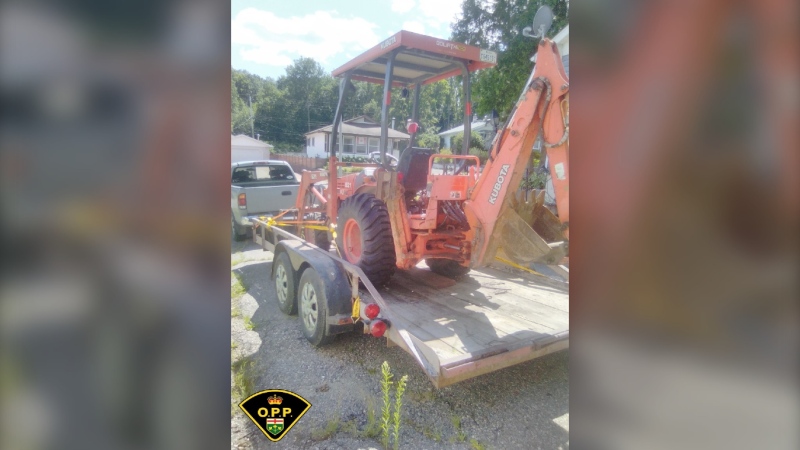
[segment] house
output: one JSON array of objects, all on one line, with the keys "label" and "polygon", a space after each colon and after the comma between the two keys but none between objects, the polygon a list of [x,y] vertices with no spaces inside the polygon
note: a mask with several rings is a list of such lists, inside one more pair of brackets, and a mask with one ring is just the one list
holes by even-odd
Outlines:
[{"label": "house", "polygon": [[[363,115],[342,122],[341,129],[343,145],[340,147],[337,141],[337,155],[348,156],[366,156],[370,153],[379,151],[379,144],[381,128],[379,123],[367,116]],[[304,134],[306,138],[306,155],[310,157],[317,157],[328,158],[327,149],[331,132],[332,124]],[[394,156],[399,157],[399,153],[408,145],[410,135],[394,129],[388,128],[389,148]],[[342,152],[338,148],[343,148]]]},{"label": "house", "polygon": [[270,158],[270,153],[273,146],[259,140],[250,137],[243,134],[231,135],[231,163],[234,163],[243,161],[266,160]]},{"label": "house", "polygon": [[[471,131],[477,133],[482,137],[487,148],[491,145],[491,140],[493,139],[495,132],[494,126],[491,122],[488,117],[481,120],[477,120],[477,117],[473,117],[473,121],[471,123]],[[464,132],[464,124],[458,126],[437,134],[443,141],[443,148],[450,149],[454,151],[457,149],[451,149],[451,139],[458,134]]]}]

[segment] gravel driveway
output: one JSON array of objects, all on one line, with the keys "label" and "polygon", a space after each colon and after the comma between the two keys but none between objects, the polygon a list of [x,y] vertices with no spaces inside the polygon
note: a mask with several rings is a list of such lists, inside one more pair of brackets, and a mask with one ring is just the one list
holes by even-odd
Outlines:
[{"label": "gravel driveway", "polygon": [[[272,253],[263,251],[251,242],[232,244],[232,367],[231,440],[233,449],[299,448],[330,449],[381,448],[380,435],[376,437],[373,417],[380,418],[380,364],[387,360],[397,380],[406,373],[409,378],[402,411],[403,421],[400,438],[400,449],[463,448],[468,449],[567,449],[569,445],[569,424],[568,351],[561,352],[436,390],[410,356],[397,347],[387,347],[386,340],[358,334],[340,336],[328,346],[316,350],[301,335],[299,319],[282,314],[278,308],[270,276]],[[243,389],[249,394],[265,389],[283,389],[296,392],[314,405],[279,443],[270,442],[237,407]],[[239,282],[244,289],[233,288]]]}]

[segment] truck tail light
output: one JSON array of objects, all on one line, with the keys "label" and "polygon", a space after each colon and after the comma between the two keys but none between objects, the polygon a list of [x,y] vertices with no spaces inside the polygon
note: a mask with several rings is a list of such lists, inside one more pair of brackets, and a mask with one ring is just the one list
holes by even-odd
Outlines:
[{"label": "truck tail light", "polygon": [[370,328],[370,333],[375,337],[382,337],[386,331],[388,326],[384,321],[376,320],[371,323]]},{"label": "truck tail light", "polygon": [[376,318],[379,314],[380,312],[380,307],[376,304],[372,303],[374,304],[370,304],[365,307],[365,315],[366,315],[368,319],[372,320]]},{"label": "truck tail light", "polygon": [[238,205],[240,209],[246,209],[247,205],[246,198],[246,194],[241,192],[238,196]]}]

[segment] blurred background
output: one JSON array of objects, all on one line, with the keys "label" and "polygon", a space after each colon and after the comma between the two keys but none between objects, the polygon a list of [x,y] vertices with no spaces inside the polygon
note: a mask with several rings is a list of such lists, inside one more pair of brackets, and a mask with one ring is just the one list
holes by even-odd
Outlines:
[{"label": "blurred background", "polygon": [[0,92],[2,109],[0,167],[1,242],[0,327],[0,448],[112,449],[117,448],[226,448],[229,444],[229,270],[228,207],[230,32],[229,6],[223,2],[191,1],[6,1],[0,4]]},{"label": "blurred background", "polygon": [[798,280],[798,213],[800,206],[798,143],[798,4],[790,1],[641,1],[571,2],[571,205],[571,322],[570,375],[571,443],[577,448],[799,448],[800,411],[797,380],[800,328]]},{"label": "blurred background", "polygon": [[[34,1],[0,2],[0,148],[0,239],[3,271],[0,280],[0,448],[221,448],[228,445],[230,412],[228,179],[230,103],[230,5],[211,1]],[[798,10],[794,1],[608,1],[571,2],[571,12],[571,267],[572,331],[570,363],[572,446],[584,448],[799,448],[798,339],[798,194]]]}]

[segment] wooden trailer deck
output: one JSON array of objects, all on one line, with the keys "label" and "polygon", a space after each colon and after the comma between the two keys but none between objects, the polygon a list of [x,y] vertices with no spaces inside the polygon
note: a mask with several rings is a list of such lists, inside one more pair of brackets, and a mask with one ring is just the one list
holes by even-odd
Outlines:
[{"label": "wooden trailer deck", "polygon": [[[517,274],[489,267],[474,270],[457,282],[430,272],[422,262],[418,267],[409,271],[398,271],[387,286],[378,290],[389,309],[384,316],[393,322],[387,334],[391,341],[401,346],[418,360],[436,386],[440,387],[567,348],[569,335],[569,304],[568,285],[551,279],[530,274]],[[368,292],[361,292],[362,297],[369,297]]]}]

